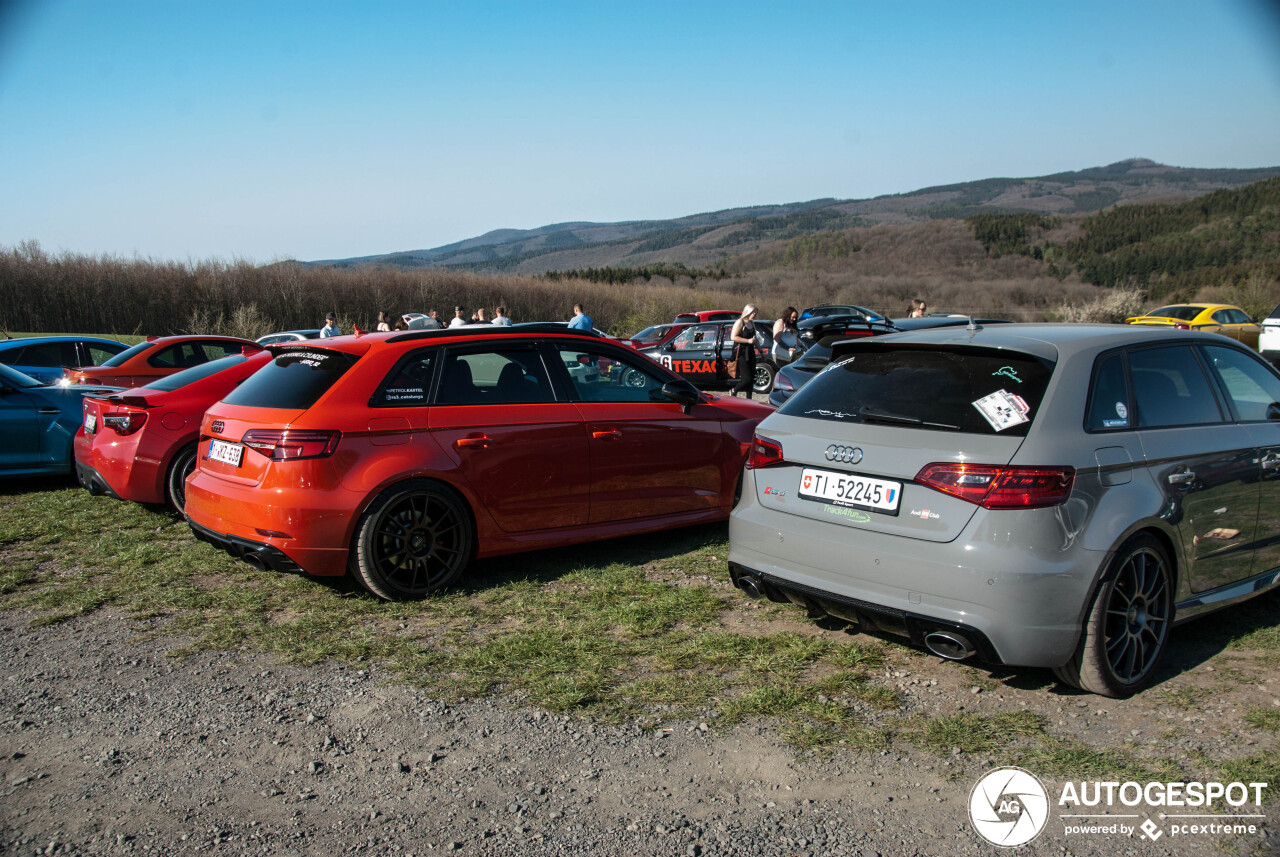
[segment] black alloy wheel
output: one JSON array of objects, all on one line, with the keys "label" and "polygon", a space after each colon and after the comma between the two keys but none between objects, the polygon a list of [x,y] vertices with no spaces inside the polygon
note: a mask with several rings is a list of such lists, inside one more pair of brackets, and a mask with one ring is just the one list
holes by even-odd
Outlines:
[{"label": "black alloy wheel", "polygon": [[1165,648],[1173,618],[1173,568],[1164,546],[1149,534],[1139,534],[1127,541],[1116,554],[1091,606],[1076,655],[1065,665],[1054,670],[1058,677],[1069,684],[1106,696],[1121,698],[1132,695],[1150,679]]},{"label": "black alloy wheel", "polygon": [[377,596],[389,601],[420,599],[451,584],[469,563],[472,555],[473,527],[470,515],[463,502],[448,488],[427,480],[411,480],[382,492],[363,515],[357,528],[353,570],[364,586]]}]

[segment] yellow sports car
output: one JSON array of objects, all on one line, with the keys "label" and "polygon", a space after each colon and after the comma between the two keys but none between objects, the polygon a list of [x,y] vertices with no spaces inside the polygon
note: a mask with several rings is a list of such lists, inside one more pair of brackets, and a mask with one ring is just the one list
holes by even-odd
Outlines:
[{"label": "yellow sports car", "polygon": [[1181,304],[1160,307],[1144,315],[1125,319],[1126,324],[1170,326],[1182,329],[1192,329],[1218,333],[1239,341],[1256,350],[1261,327],[1243,309],[1231,305],[1211,304]]}]

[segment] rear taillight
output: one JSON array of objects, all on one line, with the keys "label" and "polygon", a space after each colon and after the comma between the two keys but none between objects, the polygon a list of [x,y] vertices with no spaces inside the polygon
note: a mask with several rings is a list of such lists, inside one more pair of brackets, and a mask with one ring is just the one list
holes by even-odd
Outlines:
[{"label": "rear taillight", "polygon": [[1191,329],[1189,324],[1184,322],[1178,322],[1173,325],[1174,329],[1183,330],[1189,330]]},{"label": "rear taillight", "polygon": [[252,429],[243,436],[242,441],[245,445],[267,456],[273,460],[293,460],[326,457],[336,451],[341,435],[340,431],[298,430]]},{"label": "rear taillight", "polygon": [[794,392],[795,388],[794,384],[788,379],[781,374],[776,374],[774,380],[773,389],[776,390],[788,392]]},{"label": "rear taillight", "polygon": [[147,419],[147,414],[143,412],[115,412],[102,415],[102,423],[119,434],[127,436],[139,430],[145,423]]},{"label": "rear taillight", "polygon": [[747,469],[759,469],[779,464],[784,462],[783,449],[779,443],[757,435],[754,439],[746,465]]},{"label": "rear taillight", "polygon": [[1074,479],[1074,468],[1067,467],[1051,468],[1020,467],[946,463],[933,463],[923,467],[916,477],[916,482],[989,509],[1035,508],[1059,505],[1069,496]]}]

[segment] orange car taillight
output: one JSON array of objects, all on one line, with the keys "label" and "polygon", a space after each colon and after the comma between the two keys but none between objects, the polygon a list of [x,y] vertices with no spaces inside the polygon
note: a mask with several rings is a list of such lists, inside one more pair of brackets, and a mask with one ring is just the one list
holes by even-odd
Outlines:
[{"label": "orange car taillight", "polygon": [[775,441],[764,438],[757,435],[754,439],[746,465],[750,469],[759,469],[783,463],[784,459],[783,450],[780,444]]},{"label": "orange car taillight", "polygon": [[1070,493],[1074,479],[1074,467],[1053,467],[1043,468],[944,463],[930,463],[916,475],[916,482],[989,509],[1037,508],[1058,505],[1065,502]]},{"label": "orange car taillight", "polygon": [[103,415],[102,420],[103,424],[121,435],[127,436],[141,429],[147,419],[147,414],[143,412],[116,412]]},{"label": "orange car taillight", "polygon": [[336,451],[342,433],[338,431],[254,429],[249,431],[243,436],[242,441],[245,445],[267,456],[273,460],[294,460],[327,457]]}]

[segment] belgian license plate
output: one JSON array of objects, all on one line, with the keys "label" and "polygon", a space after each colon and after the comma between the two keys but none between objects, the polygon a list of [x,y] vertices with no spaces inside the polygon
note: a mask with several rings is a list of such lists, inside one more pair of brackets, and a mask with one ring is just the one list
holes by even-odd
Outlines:
[{"label": "belgian license plate", "polygon": [[86,433],[91,433],[95,432],[96,428],[97,417],[95,413],[88,413],[85,417],[85,422],[84,424]]},{"label": "belgian license plate", "polygon": [[243,459],[244,447],[239,444],[213,439],[210,444],[208,457],[213,460],[228,464],[234,467],[239,467]]},{"label": "belgian license plate", "polygon": [[897,514],[902,491],[902,483],[842,473],[807,468],[802,471],[798,495],[808,499],[840,505],[867,508],[877,511]]}]

